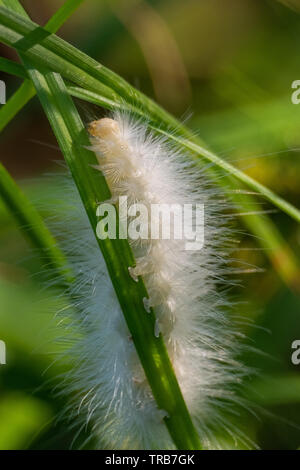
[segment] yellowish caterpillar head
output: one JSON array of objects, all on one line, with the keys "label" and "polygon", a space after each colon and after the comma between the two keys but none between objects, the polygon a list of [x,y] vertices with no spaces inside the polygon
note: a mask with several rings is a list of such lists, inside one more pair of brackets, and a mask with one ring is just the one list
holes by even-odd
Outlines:
[{"label": "yellowish caterpillar head", "polygon": [[115,137],[119,135],[120,135],[120,129],[119,125],[116,120],[109,118],[101,118],[103,119],[92,121],[89,125],[88,130],[90,134],[94,137],[97,137],[101,139],[107,139]]}]

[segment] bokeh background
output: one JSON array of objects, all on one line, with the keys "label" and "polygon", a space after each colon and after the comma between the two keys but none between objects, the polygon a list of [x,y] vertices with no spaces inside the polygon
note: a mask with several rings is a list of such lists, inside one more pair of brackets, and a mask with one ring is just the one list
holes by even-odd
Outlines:
[{"label": "bokeh background", "polygon": [[[128,0],[120,1],[87,0],[60,31],[59,35],[115,71],[190,125],[213,150],[300,208],[300,105],[291,104],[292,82],[300,78],[300,14],[296,13],[299,2],[291,0],[292,9],[274,0]],[[64,407],[64,399],[53,395],[53,384],[58,382],[61,371],[51,355],[53,351],[52,334],[53,313],[62,303],[56,292],[42,287],[42,266],[0,200],[0,338],[7,343],[7,365],[0,367],[0,449],[67,449],[85,444],[85,430],[78,434],[75,423],[60,422],[57,418]],[[300,367],[291,363],[291,343],[300,337],[300,280],[296,271],[294,283],[284,283],[256,238],[248,232],[237,217],[241,249],[235,255],[251,268],[247,274],[236,275],[236,266],[232,266],[232,279],[238,281],[229,293],[238,303],[236,308],[249,343],[262,353],[245,355],[245,362],[259,370],[258,376],[249,383],[248,394],[257,405],[255,415],[247,413],[236,416],[237,425],[262,449],[296,449],[300,447]],[[39,181],[39,176],[54,169],[62,158],[50,128],[35,97],[0,135],[0,159],[31,198],[45,200],[52,188]],[[292,219],[264,203],[262,209],[271,211],[269,215],[283,235],[292,252],[296,264],[300,265],[300,228]],[[43,25],[63,2],[56,0],[23,0],[23,4],[35,22]],[[1,79],[5,80],[9,98],[20,84],[19,80],[2,74]],[[85,119],[102,111],[78,102],[79,109]],[[16,60],[14,51],[1,46],[1,55]],[[239,441],[235,447],[244,448]]]}]

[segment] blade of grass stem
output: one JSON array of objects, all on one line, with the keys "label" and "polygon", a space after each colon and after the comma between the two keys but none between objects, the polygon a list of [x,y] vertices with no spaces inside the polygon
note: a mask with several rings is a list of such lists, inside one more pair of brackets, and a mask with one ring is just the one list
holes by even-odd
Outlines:
[{"label": "blade of grass stem", "polygon": [[[35,94],[35,90],[31,82],[25,80],[8,102],[0,110],[0,132],[30,100]],[[56,32],[67,20],[80,5],[85,0],[67,0],[55,13],[45,25],[46,30],[52,33]],[[2,66],[6,67],[12,71],[17,72],[17,74],[22,75],[26,77],[26,73],[22,65],[6,60],[2,57]],[[3,5],[23,15],[27,15],[24,9],[17,0],[2,0]]]},{"label": "blade of grass stem", "polygon": [[276,194],[268,188],[252,178],[245,173],[219,157],[212,152],[195,143],[168,133],[160,129],[156,129],[156,131],[177,143],[180,148],[185,148],[198,157],[199,156],[225,171],[229,175],[233,176],[238,180],[267,199],[273,204],[296,220],[298,222],[300,222],[300,211],[294,206]]},{"label": "blade of grass stem", "polygon": [[67,263],[65,257],[56,244],[55,240],[49,231],[40,215],[21,190],[0,162],[0,194],[7,207],[15,218],[20,228],[24,234],[34,246],[39,249],[46,264],[50,267],[67,282],[71,282],[73,278],[70,271],[67,267]]},{"label": "blade of grass stem", "polygon": [[257,242],[261,245],[264,250],[265,255],[269,258],[275,270],[281,278],[284,283],[294,292],[299,294],[300,290],[300,268],[299,263],[289,246],[279,231],[276,226],[268,216],[255,213],[261,210],[254,198],[247,194],[243,194],[243,192],[235,180],[230,181],[230,186],[237,189],[228,195],[239,208],[244,212],[241,217],[244,224],[255,236]]},{"label": "blade of grass stem", "polygon": [[73,14],[78,8],[85,0],[67,0],[54,14],[49,20],[46,24],[45,27],[46,30],[51,32],[52,33],[56,32]]},{"label": "blade of grass stem", "polygon": [[16,62],[6,58],[2,57],[0,57],[0,70],[5,73],[13,75],[20,78],[26,79],[27,77],[26,71],[22,65]]},{"label": "blade of grass stem", "polygon": [[0,133],[7,125],[16,115],[30,100],[35,94],[35,90],[30,80],[26,79],[6,103],[5,105],[0,108]]}]

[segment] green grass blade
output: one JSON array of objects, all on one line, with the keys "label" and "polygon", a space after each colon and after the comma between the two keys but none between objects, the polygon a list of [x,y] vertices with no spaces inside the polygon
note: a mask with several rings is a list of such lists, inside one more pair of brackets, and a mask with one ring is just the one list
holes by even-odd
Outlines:
[{"label": "green grass blade", "polygon": [[26,11],[25,10],[18,0],[0,0],[0,6],[1,4],[8,8],[21,15],[27,15]]},{"label": "green grass blade", "polygon": [[47,31],[29,20],[5,8],[0,6],[0,39],[7,44],[16,47],[20,52],[25,52],[28,57],[38,64],[42,65],[46,65],[51,69],[60,73],[67,79],[76,83],[82,87],[101,94],[110,99],[125,101],[140,108],[141,103],[150,116],[156,116],[155,121],[163,124],[168,121],[167,127],[171,125],[177,129],[178,121],[147,97],[133,88],[123,79],[116,74],[85,54],[63,40],[54,35],[47,34]]},{"label": "green grass blade", "polygon": [[[258,242],[264,250],[265,255],[269,258],[274,268],[281,278],[291,290],[299,294],[300,290],[300,268],[298,260],[294,255],[290,247],[272,221],[268,216],[257,213],[261,211],[261,207],[257,203],[249,194],[244,194],[235,180],[231,179],[230,186],[236,189],[228,195],[237,206],[241,209],[242,213],[241,217],[244,224],[255,236]],[[225,178],[224,184],[227,183]]]},{"label": "green grass blade", "polygon": [[[28,58],[34,63],[41,66],[47,66],[52,70],[56,71],[62,74],[71,81],[75,81],[78,85],[100,94],[105,97],[117,101],[121,99],[117,94],[99,81],[82,70],[82,52],[75,62],[78,66],[73,64],[68,58],[68,54],[64,58],[64,50],[61,51],[62,57],[43,46],[48,43],[49,38],[58,38],[32,22],[8,9],[0,6],[0,15],[4,22],[0,27],[0,38],[3,42],[16,48],[19,53],[25,53]],[[25,33],[21,34],[13,29],[5,25],[5,18],[9,18],[14,24],[13,18],[17,18],[30,26],[29,30],[25,29]],[[23,36],[29,33],[34,34],[28,39]],[[101,66],[96,62],[98,68]],[[44,45],[39,45],[40,41]],[[59,40],[65,44],[65,41]],[[57,47],[54,44],[54,49]]]},{"label": "green grass blade", "polygon": [[30,100],[35,94],[35,90],[31,82],[26,79],[13,95],[10,98],[5,105],[0,108],[0,133],[6,126],[16,115]]},{"label": "green grass blade", "polygon": [[55,240],[49,231],[39,213],[26,197],[0,162],[0,195],[8,208],[15,218],[19,226],[25,235],[33,245],[34,247],[39,249],[46,264],[50,267],[65,280],[69,282],[73,279],[67,265],[65,257],[57,246]]},{"label": "green grass blade", "polygon": [[[0,110],[0,133],[13,118],[30,100],[35,94],[35,90],[31,82],[26,80],[20,87],[6,104]],[[48,21],[45,26],[46,30],[52,33],[56,32],[67,20],[80,5],[85,0],[67,0]],[[0,58],[0,70],[13,74],[23,78],[27,78],[26,70],[21,65],[4,58]],[[17,0],[2,0],[3,5],[23,15],[27,15],[26,12]]]},{"label": "green grass blade", "polygon": [[16,76],[23,79],[26,79],[27,77],[26,71],[22,65],[9,59],[3,58],[5,57],[0,57],[0,71]]},{"label": "green grass blade", "polygon": [[[72,85],[66,84],[67,88],[71,96],[76,97],[83,100],[88,102],[111,110],[119,108],[125,109],[128,108],[128,111],[134,111],[130,105],[126,105],[126,103],[121,104],[111,99],[105,97],[98,93],[92,92],[86,89]],[[13,75],[19,78],[25,79],[29,78],[27,72],[23,65],[6,58],[0,57],[0,71]]]},{"label": "green grass blade", "polygon": [[287,201],[283,199],[272,191],[243,172],[229,163],[219,157],[212,152],[195,143],[168,133],[160,129],[156,129],[157,132],[176,142],[181,148],[185,148],[196,155],[202,157],[206,160],[225,171],[228,174],[235,177],[239,181],[258,193],[263,196],[273,204],[296,220],[298,222],[300,222],[300,211],[294,206]]},{"label": "green grass blade", "polygon": [[50,19],[45,26],[45,30],[52,32],[52,33],[58,31],[58,30],[78,8],[84,1],[85,0],[67,0],[54,14]]},{"label": "green grass blade", "polygon": [[[66,0],[64,4],[55,12],[53,16],[49,19],[44,28],[51,33],[55,33],[62,26],[84,1],[85,0]],[[0,4],[18,14],[25,17],[29,18],[26,11],[22,6],[18,0],[0,0]]]}]

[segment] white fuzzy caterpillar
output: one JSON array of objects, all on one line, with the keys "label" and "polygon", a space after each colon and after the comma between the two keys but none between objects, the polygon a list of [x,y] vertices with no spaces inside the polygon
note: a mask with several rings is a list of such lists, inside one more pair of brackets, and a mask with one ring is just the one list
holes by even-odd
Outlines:
[{"label": "white fuzzy caterpillar", "polygon": [[[147,207],[154,203],[181,204],[200,203],[205,205],[205,245],[201,251],[186,251],[185,240],[145,240],[141,243],[129,240],[136,258],[136,267],[129,267],[132,277],[143,276],[149,296],[149,305],[153,306],[158,320],[156,334],[162,332],[176,375],[189,410],[205,447],[214,448],[218,446],[213,434],[216,428],[230,430],[230,425],[224,419],[223,408],[236,410],[239,400],[236,395],[235,388],[247,372],[236,359],[239,349],[236,330],[230,326],[225,314],[227,303],[217,286],[224,273],[224,252],[229,236],[221,216],[223,205],[214,188],[206,183],[201,170],[186,157],[168,146],[167,141],[153,137],[145,124],[133,121],[128,115],[120,113],[91,123],[90,128],[92,147],[98,157],[99,167],[107,179],[114,202],[120,196],[126,195],[131,203],[141,202]],[[77,282],[70,287],[72,296],[78,299],[77,304],[80,315],[73,323],[68,357],[72,357],[70,372],[66,380],[67,388],[75,397],[69,411],[79,410],[83,419],[93,422],[93,434],[98,440],[98,445],[116,449],[172,449],[173,445],[163,421],[162,410],[158,410],[146,380],[103,260],[86,216],[71,181],[66,179],[62,187],[62,198],[68,202],[68,220],[63,222],[65,248],[77,274]]]}]

